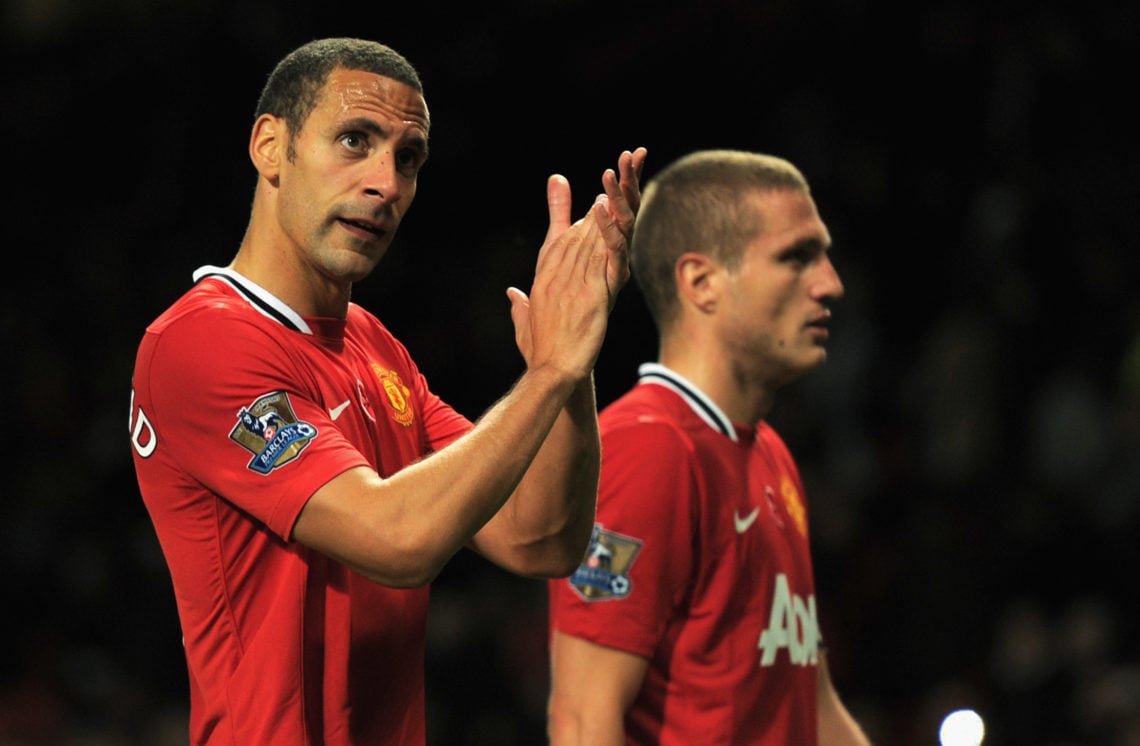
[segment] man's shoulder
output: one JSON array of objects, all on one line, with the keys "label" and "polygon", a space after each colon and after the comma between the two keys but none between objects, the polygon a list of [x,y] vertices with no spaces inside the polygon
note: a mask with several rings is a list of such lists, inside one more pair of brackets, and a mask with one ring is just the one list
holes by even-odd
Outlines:
[{"label": "man's shoulder", "polygon": [[603,434],[632,429],[668,431],[679,434],[688,429],[686,406],[674,393],[660,386],[640,382],[604,408],[599,415],[599,425]]},{"label": "man's shoulder", "polygon": [[196,283],[148,325],[140,341],[136,364],[143,368],[161,365],[168,369],[189,368],[202,369],[206,374],[221,361],[230,361],[249,356],[262,360],[273,358],[287,359],[295,344],[287,330],[278,322],[255,309],[244,299],[233,293],[222,283],[206,279]]},{"label": "man's shoulder", "polygon": [[183,321],[190,323],[224,323],[225,318],[241,318],[251,311],[249,304],[234,293],[224,283],[209,279],[205,279],[195,284],[157,316],[148,326],[147,331],[153,333],[160,333],[172,324]]}]

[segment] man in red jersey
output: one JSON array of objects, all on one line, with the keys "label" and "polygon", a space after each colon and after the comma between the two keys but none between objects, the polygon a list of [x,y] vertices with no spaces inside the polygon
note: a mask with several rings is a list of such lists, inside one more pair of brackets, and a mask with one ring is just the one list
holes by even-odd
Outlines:
[{"label": "man in red jersey", "polygon": [[427,156],[430,119],[417,72],[401,55],[381,44],[355,39],[325,39],[304,45],[280,61],[262,91],[248,149],[258,177],[247,232],[230,265],[198,269],[193,287],[148,327],[139,347],[132,384],[131,439],[139,485],[172,575],[190,680],[190,739],[193,744],[301,745],[423,744],[425,740],[423,662],[428,585],[452,555],[467,545],[516,574],[551,577],[570,574],[584,553],[593,522],[600,454],[592,371],[615,296],[628,277],[627,243],[638,204],[644,149],[623,153],[587,215],[571,224],[569,183],[558,175],[548,181],[549,226],[530,293],[509,289],[511,315],[527,372],[474,424],[434,395],[409,354],[379,320],[349,300],[352,286],[376,268],[415,195],[418,172]]},{"label": "man in red jersey", "polygon": [[649,182],[630,249],[633,271],[659,331],[659,360],[640,367],[639,383],[600,415],[603,460],[596,523],[588,557],[569,579],[550,581],[552,686],[548,726],[552,744],[699,746],[863,746],[869,742],[834,691],[820,643],[804,491],[796,464],[779,435],[763,420],[778,389],[824,361],[831,305],[844,290],[829,257],[830,237],[799,170],[781,158],[737,151],[701,151],[678,160]]}]

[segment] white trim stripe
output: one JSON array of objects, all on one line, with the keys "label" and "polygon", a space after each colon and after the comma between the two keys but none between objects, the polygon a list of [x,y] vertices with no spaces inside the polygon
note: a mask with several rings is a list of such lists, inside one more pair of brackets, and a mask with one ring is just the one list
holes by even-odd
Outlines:
[{"label": "white trim stripe", "polygon": [[725,435],[735,442],[739,440],[731,419],[694,384],[670,369],[658,363],[644,363],[638,367],[639,384],[654,384],[663,386],[677,393],[709,426]]},{"label": "white trim stripe", "polygon": [[312,330],[304,319],[285,303],[257,284],[230,268],[207,265],[196,269],[192,276],[195,283],[206,277],[215,277],[225,282],[247,299],[254,308],[264,315],[300,332],[312,335]]}]

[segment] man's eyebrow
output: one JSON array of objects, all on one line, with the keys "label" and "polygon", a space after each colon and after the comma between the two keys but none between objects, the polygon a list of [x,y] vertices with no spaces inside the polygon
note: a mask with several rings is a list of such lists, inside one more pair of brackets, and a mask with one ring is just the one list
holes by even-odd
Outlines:
[{"label": "man's eyebrow", "polygon": [[374,120],[366,117],[354,117],[337,123],[337,128],[341,130],[357,130],[364,131],[377,136],[382,137],[387,136],[387,130]]},{"label": "man's eyebrow", "polygon": [[[340,122],[337,126],[339,130],[357,130],[366,132],[380,138],[387,137],[389,132],[386,128],[374,119],[367,117],[354,117]],[[417,133],[406,137],[406,144],[421,151],[426,159],[428,151],[428,137]]]},{"label": "man's eyebrow", "polygon": [[803,251],[818,252],[827,252],[831,247],[831,242],[822,240],[821,238],[812,236],[803,238],[788,245],[782,249],[780,253],[791,253]]},{"label": "man's eyebrow", "polygon": [[429,152],[429,146],[428,137],[416,134],[407,138],[406,143],[407,145],[416,149],[421,153],[422,157],[426,160]]}]

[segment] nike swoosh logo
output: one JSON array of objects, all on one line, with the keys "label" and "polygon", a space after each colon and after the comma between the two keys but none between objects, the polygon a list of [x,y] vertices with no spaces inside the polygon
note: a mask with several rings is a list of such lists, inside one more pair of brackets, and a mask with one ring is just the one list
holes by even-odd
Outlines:
[{"label": "nike swoosh logo", "polygon": [[759,514],[759,507],[755,507],[747,516],[741,517],[738,511],[734,512],[734,523],[735,529],[738,534],[742,534],[750,528],[757,518]]},{"label": "nike swoosh logo", "polygon": [[350,400],[345,400],[344,402],[334,408],[329,408],[329,414],[332,420],[336,421],[339,417],[350,404]]}]

